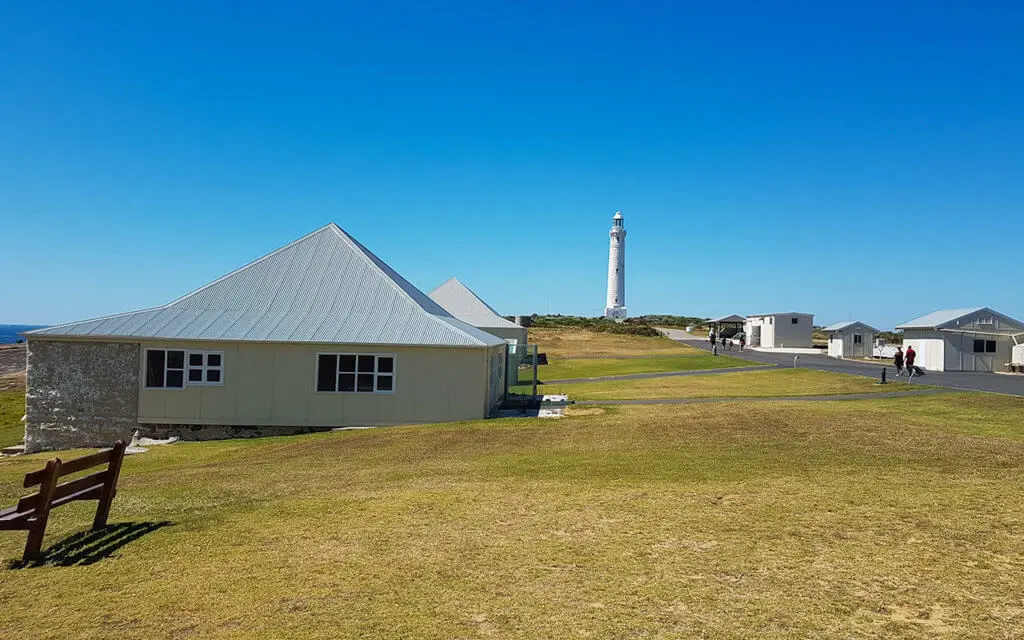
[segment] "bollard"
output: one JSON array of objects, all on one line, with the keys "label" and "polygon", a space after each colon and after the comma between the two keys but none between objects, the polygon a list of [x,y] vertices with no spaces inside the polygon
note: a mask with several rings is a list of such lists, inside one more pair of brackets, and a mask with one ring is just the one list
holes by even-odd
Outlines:
[{"label": "bollard", "polygon": [[887,383],[886,376],[886,369],[884,366],[881,373],[881,384],[885,384]]},{"label": "bollard", "polygon": [[793,360],[793,367],[796,368],[797,368],[797,362],[799,359],[799,355],[796,355]]},{"label": "bollard", "polygon": [[913,367],[910,367],[909,370],[908,384],[911,384],[914,376],[915,371]]}]

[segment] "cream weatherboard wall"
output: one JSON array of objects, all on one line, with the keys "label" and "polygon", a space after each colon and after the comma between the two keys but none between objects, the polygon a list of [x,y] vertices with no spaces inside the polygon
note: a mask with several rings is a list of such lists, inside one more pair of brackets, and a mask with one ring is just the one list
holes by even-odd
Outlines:
[{"label": "cream weatherboard wall", "polygon": [[[485,348],[451,348],[242,343],[180,342],[143,342],[139,362],[139,379],[143,382],[146,349],[186,349],[223,351],[223,384],[217,385],[187,386],[183,389],[147,388],[140,383],[138,399],[138,423],[169,424],[263,426],[299,426],[320,427],[399,424],[486,418],[504,390],[495,388],[494,366],[504,370],[503,362],[495,363],[496,356],[504,357],[504,346]],[[329,393],[316,391],[316,369],[318,353],[382,354],[395,356],[395,377],[393,393]]]}]

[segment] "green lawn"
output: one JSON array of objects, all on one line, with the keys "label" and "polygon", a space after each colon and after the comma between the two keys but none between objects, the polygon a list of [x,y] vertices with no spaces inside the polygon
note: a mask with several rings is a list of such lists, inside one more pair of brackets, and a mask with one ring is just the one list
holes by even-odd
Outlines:
[{"label": "green lawn", "polygon": [[[948,394],[928,397],[811,403],[788,402],[591,408],[561,420],[501,420],[165,446],[126,460],[111,522],[171,523],[135,539],[92,565],[0,570],[0,638],[442,638],[488,636],[508,638],[617,637],[1015,637],[1024,625],[1024,559],[1020,517],[1024,509],[1024,400],[996,395]],[[44,460],[43,455],[0,460],[0,497],[8,504],[21,494],[21,475]],[[55,511],[46,541],[51,544],[88,525],[91,506],[76,505]],[[0,531],[0,557],[19,556],[24,534]]]},{"label": "green lawn", "polygon": [[643,358],[596,358],[557,360],[539,367],[538,375],[541,381],[586,378],[617,375],[724,368],[743,366],[757,366],[757,363],[722,355],[715,356],[693,348],[693,352],[684,355],[662,356]]},{"label": "green lawn", "polygon": [[22,441],[24,434],[24,424],[21,419],[25,413],[25,392],[21,390],[0,390],[0,448],[17,444]]},{"label": "green lawn", "polygon": [[883,387],[872,378],[806,369],[774,368],[761,371],[751,371],[703,375],[563,384],[558,383],[543,386],[544,393],[567,393],[572,400],[642,399],[661,399],[699,397],[750,397],[854,394],[930,388],[924,385],[891,382]]}]

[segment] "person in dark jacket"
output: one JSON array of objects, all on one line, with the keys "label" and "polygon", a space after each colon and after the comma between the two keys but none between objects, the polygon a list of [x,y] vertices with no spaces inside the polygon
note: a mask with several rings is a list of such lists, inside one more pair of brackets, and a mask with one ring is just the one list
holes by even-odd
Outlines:
[{"label": "person in dark jacket", "polygon": [[913,375],[915,370],[914,365],[916,357],[916,353],[911,346],[908,347],[905,353],[905,364],[907,371],[909,375]]},{"label": "person in dark jacket", "polygon": [[739,343],[740,351],[742,352],[746,344],[746,340],[745,335],[741,335]]},{"label": "person in dark jacket", "polygon": [[904,364],[904,354],[901,348],[897,346],[897,350],[894,355],[894,359],[893,363],[897,372],[896,375],[901,376],[903,372]]}]

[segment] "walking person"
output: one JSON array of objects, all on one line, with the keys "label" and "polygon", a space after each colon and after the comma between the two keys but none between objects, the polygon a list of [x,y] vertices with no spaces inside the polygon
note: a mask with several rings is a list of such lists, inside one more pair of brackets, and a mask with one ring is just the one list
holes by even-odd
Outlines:
[{"label": "walking person", "polygon": [[731,343],[730,345],[728,338],[722,335],[721,339],[722,347],[725,348],[731,348]]},{"label": "walking person", "polygon": [[708,334],[708,338],[709,344],[710,342],[712,346],[715,346],[716,342],[716,335],[714,329],[710,329]]},{"label": "walking person", "polygon": [[894,355],[893,363],[896,370],[896,375],[901,376],[903,372],[904,364],[904,354],[900,347],[897,347],[896,353]]},{"label": "walking person", "polygon": [[915,368],[916,352],[909,344],[904,356],[905,366],[909,376],[913,376],[915,373]]},{"label": "walking person", "polygon": [[739,351],[743,352],[746,342],[746,340],[745,335],[741,334],[739,341]]}]

